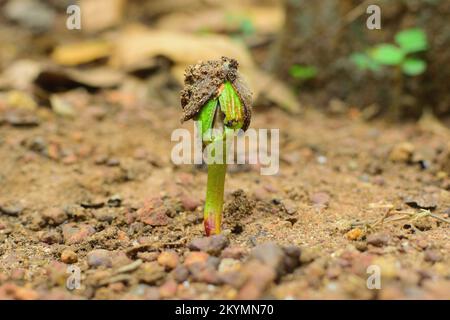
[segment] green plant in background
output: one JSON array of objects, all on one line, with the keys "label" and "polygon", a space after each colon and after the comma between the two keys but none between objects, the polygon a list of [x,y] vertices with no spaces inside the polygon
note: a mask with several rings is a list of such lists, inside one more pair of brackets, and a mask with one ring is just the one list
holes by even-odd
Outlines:
[{"label": "green plant in background", "polygon": [[240,23],[240,27],[241,33],[245,36],[253,35],[256,31],[255,27],[251,19],[245,18]]},{"label": "green plant in background", "polygon": [[428,46],[426,35],[422,29],[416,28],[401,31],[395,35],[395,44],[384,43],[368,49],[366,53],[356,53],[352,54],[351,59],[360,69],[364,70],[379,71],[384,66],[396,67],[400,69],[404,75],[415,76],[422,74],[426,69],[426,62],[420,58],[414,57],[414,54],[427,50]]},{"label": "green plant in background", "polygon": [[394,87],[394,99],[391,111],[392,118],[398,118],[400,113],[400,109],[403,86],[404,75],[413,77],[424,73],[427,67],[427,63],[416,55],[428,49],[428,42],[425,32],[419,28],[413,28],[399,31],[395,36],[395,44],[387,43],[383,43],[370,48],[363,53],[361,52],[353,53],[350,58],[360,70],[368,70],[376,73],[381,71],[383,67],[388,67],[393,68],[395,72]]},{"label": "green plant in background", "polygon": [[309,66],[303,65],[295,64],[290,67],[289,72],[289,73],[293,78],[305,81],[311,79],[315,78],[318,72],[317,68],[313,66]]}]

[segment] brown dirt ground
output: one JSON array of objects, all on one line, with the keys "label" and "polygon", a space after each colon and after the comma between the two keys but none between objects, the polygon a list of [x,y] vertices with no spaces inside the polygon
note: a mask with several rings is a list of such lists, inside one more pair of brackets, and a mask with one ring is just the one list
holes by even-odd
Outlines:
[{"label": "brown dirt ground", "polygon": [[[226,184],[227,213],[224,221],[231,247],[244,252],[239,263],[245,266],[249,251],[257,245],[268,241],[301,247],[301,265],[247,296],[239,285],[190,278],[175,284],[168,269],[154,279],[150,276],[161,271],[150,261],[116,279],[113,272],[137,259],[131,248],[141,244],[141,260],[152,261],[151,252],[174,250],[183,262],[189,250],[187,246],[193,239],[203,235],[202,210],[206,180],[206,171],[189,165],[175,166],[170,162],[171,131],[179,127],[180,107],[141,108],[128,104],[113,103],[105,94],[101,102],[83,107],[73,119],[60,118],[48,110],[40,108],[36,115],[40,118],[40,126],[20,128],[4,123],[0,127],[0,205],[3,211],[0,215],[0,298],[107,298],[245,298],[249,297],[289,299],[334,298],[343,299],[450,298],[450,248],[448,224],[430,217],[382,223],[373,230],[362,226],[355,231],[351,223],[372,222],[382,217],[391,205],[391,214],[397,211],[420,212],[404,203],[409,196],[421,206],[437,207],[431,212],[447,219],[450,212],[449,179],[443,170],[448,136],[426,130],[415,124],[388,126],[382,122],[366,123],[349,114],[331,117],[313,111],[294,117],[276,109],[254,109],[252,128],[281,128],[281,169],[277,176],[261,176],[257,166],[231,167]],[[61,252],[66,249],[74,251],[82,274],[81,289],[70,291],[65,288],[66,266],[61,261]],[[163,226],[147,225],[139,221],[139,209],[151,207],[155,197],[164,199]],[[87,253],[94,249],[108,249],[114,256],[112,265],[95,269],[87,264]],[[380,265],[382,275],[382,290],[366,289],[367,267],[372,264]],[[78,235],[75,240],[61,231],[71,225],[93,227],[92,233]],[[243,212],[232,213],[233,201],[244,201],[242,194],[250,201]],[[62,219],[51,220],[56,209]],[[397,157],[390,152],[397,147],[401,155]],[[120,195],[121,203],[114,202],[113,195]],[[20,212],[7,215],[8,207]],[[414,148],[404,147],[403,142],[410,142]],[[185,123],[181,127],[192,128],[192,123]],[[241,188],[242,193],[231,194]]]}]

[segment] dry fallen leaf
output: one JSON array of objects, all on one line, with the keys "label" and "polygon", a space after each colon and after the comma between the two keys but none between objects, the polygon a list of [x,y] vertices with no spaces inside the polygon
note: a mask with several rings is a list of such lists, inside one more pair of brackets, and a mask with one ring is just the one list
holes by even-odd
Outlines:
[{"label": "dry fallen leaf", "polygon": [[38,86],[48,91],[58,92],[81,86],[95,88],[111,88],[119,86],[123,82],[124,74],[120,71],[104,67],[99,67],[87,69],[77,69],[48,66],[42,68],[41,72],[39,73],[34,82]]},{"label": "dry fallen leaf", "polygon": [[61,45],[56,48],[53,52],[51,56],[54,62],[60,65],[67,66],[74,66],[84,64],[98,60],[103,58],[107,58],[110,54],[111,50],[111,45],[107,42],[99,40],[97,41],[90,41]]},{"label": "dry fallen leaf", "polygon": [[272,34],[277,32],[281,28],[284,19],[283,15],[283,11],[281,7],[254,7],[248,8],[241,7],[224,11],[222,8],[216,8],[194,12],[175,12],[164,16],[157,21],[156,28],[173,31],[190,32],[190,33],[204,31],[218,33],[225,33],[236,32],[242,29],[245,23],[250,23],[253,28],[259,33],[266,34]]},{"label": "dry fallen leaf", "polygon": [[250,79],[252,87],[257,95],[263,96],[270,101],[274,103],[281,108],[291,113],[299,113],[301,109],[300,104],[298,100],[288,87],[279,80],[273,76],[263,71],[257,69],[253,69]]},{"label": "dry fallen leaf", "polygon": [[436,116],[435,116],[429,111],[425,111],[420,119],[418,123],[420,128],[422,131],[431,133],[440,136],[446,137],[450,137],[450,130],[438,120]]},{"label": "dry fallen leaf", "polygon": [[66,117],[74,117],[75,115],[75,111],[70,103],[62,97],[54,94],[55,95],[51,95],[50,99],[50,103],[52,108],[55,113],[61,116]]},{"label": "dry fallen leaf", "polygon": [[152,30],[138,26],[133,26],[124,30],[118,38],[115,44],[115,49],[111,61],[113,66],[126,69],[131,69],[152,57],[160,56],[164,56],[178,64],[187,65],[203,60],[217,59],[223,56],[233,57],[239,61],[240,65],[244,67],[253,66],[253,62],[250,54],[242,43],[232,40],[228,37],[219,35],[193,35],[175,32],[156,30]]},{"label": "dry fallen leaf", "polygon": [[82,30],[89,32],[94,32],[99,31],[118,25],[122,21],[124,14],[126,0],[80,0],[80,6],[82,14]]},{"label": "dry fallen leaf", "polygon": [[117,70],[111,68],[101,67],[83,70],[73,69],[66,69],[65,72],[68,77],[75,81],[87,86],[97,88],[109,88],[117,86],[121,84],[124,78],[124,74]]},{"label": "dry fallen leaf", "polygon": [[6,102],[9,107],[26,110],[32,111],[37,109],[38,106],[36,102],[33,98],[31,94],[28,93],[23,91],[13,90],[14,91],[9,91],[6,96]]},{"label": "dry fallen leaf", "polygon": [[300,108],[298,101],[291,91],[277,79],[262,71],[256,66],[248,50],[242,43],[235,41],[228,37],[220,35],[194,35],[177,32],[172,32],[157,30],[152,30],[138,26],[134,26],[125,30],[118,38],[111,59],[111,63],[114,67],[129,70],[133,70],[142,65],[147,65],[151,59],[162,55],[175,63],[172,69],[173,76],[182,84],[184,76],[184,71],[187,66],[202,60],[215,60],[223,56],[231,57],[239,61],[240,70],[249,83],[256,98],[261,95],[288,111],[294,113],[299,112]]},{"label": "dry fallen leaf", "polygon": [[0,88],[10,88],[18,90],[24,90],[28,89],[41,70],[41,63],[31,60],[17,60],[6,68],[3,73],[0,77]]}]

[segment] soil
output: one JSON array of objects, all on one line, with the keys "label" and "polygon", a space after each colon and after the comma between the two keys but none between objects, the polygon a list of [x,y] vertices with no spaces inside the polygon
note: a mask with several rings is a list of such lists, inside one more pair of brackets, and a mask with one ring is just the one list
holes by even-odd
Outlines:
[{"label": "soil", "polygon": [[[347,55],[365,49],[368,43],[392,42],[397,29],[414,25],[417,19],[432,27],[426,28],[432,50],[427,53],[428,73],[405,84],[408,101],[441,114],[448,112],[447,72],[440,72],[448,59],[448,38],[437,36],[446,24],[444,2],[424,11],[412,2],[404,12],[400,1],[385,15],[395,20],[395,28],[383,28],[383,38],[359,42],[352,31],[343,37],[323,37],[321,25],[309,24],[314,32],[304,48],[298,41],[307,31],[282,33],[279,60],[271,68],[282,76],[279,82],[260,68],[267,62],[278,35],[283,10],[279,1],[263,1],[268,6],[263,10],[261,1],[245,1],[248,8],[229,20],[228,4],[243,5],[243,1],[212,2],[198,1],[129,1],[125,13],[121,1],[95,2],[102,6],[92,9],[89,1],[83,1],[83,31],[66,29],[66,6],[59,1],[31,1],[33,9],[16,1],[0,1],[0,220],[0,299],[444,299],[450,299],[450,255],[449,226],[450,204],[450,135],[448,127],[424,112],[421,121],[392,124],[380,119],[368,122],[380,110],[368,107],[379,93],[390,96],[392,88],[389,76],[376,82],[358,76],[346,81],[334,66],[337,42]],[[186,128],[193,132],[192,120],[179,124],[183,114],[179,98],[182,71],[188,66],[224,55],[238,60],[243,76],[257,81],[249,82],[254,97],[250,128],[280,129],[280,169],[277,175],[261,176],[261,165],[230,165],[227,173],[222,235],[204,238],[203,211],[206,183],[206,166],[196,165],[174,165],[171,159],[173,129]],[[185,120],[191,118],[227,78],[246,105],[245,129],[250,119],[250,100],[233,60],[221,65],[205,65],[203,70],[191,70],[192,80],[206,79],[202,86],[192,86],[182,101]],[[321,77],[300,85],[299,99],[310,104],[300,107],[289,86],[288,68],[294,63],[321,66],[333,80],[329,86]],[[284,30],[297,29],[289,13]],[[354,1],[341,1],[345,11],[349,13]],[[323,10],[327,26],[332,10]],[[220,82],[206,77],[211,73],[219,75]],[[392,103],[385,102],[381,109],[390,110]],[[317,89],[313,95],[307,93],[309,85]],[[257,14],[257,18],[247,21],[248,13]],[[358,18],[364,28],[364,13]],[[248,23],[256,30],[247,33]]]},{"label": "soil", "polygon": [[[301,299],[330,298],[345,299],[450,298],[450,246],[448,218],[450,211],[450,182],[448,176],[448,135],[416,123],[388,125],[381,121],[368,123],[359,119],[355,110],[336,116],[326,116],[313,109],[295,117],[275,108],[254,107],[251,128],[280,128],[280,172],[274,176],[260,176],[258,165],[230,166],[226,183],[224,233],[220,238],[198,239],[203,237],[202,209],[206,182],[206,168],[190,165],[176,166],[170,161],[171,131],[179,127],[181,109],[177,107],[136,106],[113,89],[97,95],[95,103],[81,103],[72,119],[59,117],[48,109],[40,108],[34,111],[3,110],[0,123],[0,299],[87,299],[254,298]],[[370,265],[379,266],[381,273],[381,289],[367,289]],[[79,267],[81,288],[68,290],[65,283],[71,273],[69,265]],[[87,92],[76,90],[74,101],[86,101]],[[192,131],[192,123],[187,122],[181,126]]]}]

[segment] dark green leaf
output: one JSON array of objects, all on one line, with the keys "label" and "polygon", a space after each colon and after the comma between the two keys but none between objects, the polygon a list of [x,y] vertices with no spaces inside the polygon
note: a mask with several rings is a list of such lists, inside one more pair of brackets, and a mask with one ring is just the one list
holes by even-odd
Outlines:
[{"label": "dark green leaf", "polygon": [[318,69],[313,66],[305,66],[296,64],[291,67],[289,71],[291,76],[297,79],[307,80],[308,79],[314,78],[317,74],[317,70]]},{"label": "dark green leaf", "polygon": [[402,69],[405,74],[411,76],[416,76],[422,74],[426,69],[426,62],[422,60],[410,58],[411,59],[406,59],[402,65]]},{"label": "dark green leaf", "polygon": [[387,65],[392,66],[400,64],[404,58],[404,54],[402,50],[395,46],[390,44],[382,44],[375,47],[370,53],[370,57],[376,62],[383,65]]},{"label": "dark green leaf", "polygon": [[426,50],[428,46],[427,42],[427,38],[425,33],[421,28],[417,28],[410,29],[404,30],[396,34],[395,39],[396,42],[401,48],[405,53],[412,53]]},{"label": "dark green leaf", "polygon": [[371,60],[363,53],[359,53],[353,53],[350,57],[351,61],[359,68],[363,70],[367,69],[369,64],[369,60]]},{"label": "dark green leaf", "polygon": [[358,53],[351,54],[350,58],[356,65],[359,69],[364,70],[370,69],[372,71],[379,71],[380,67],[380,65],[370,58],[370,57],[363,53]]}]

